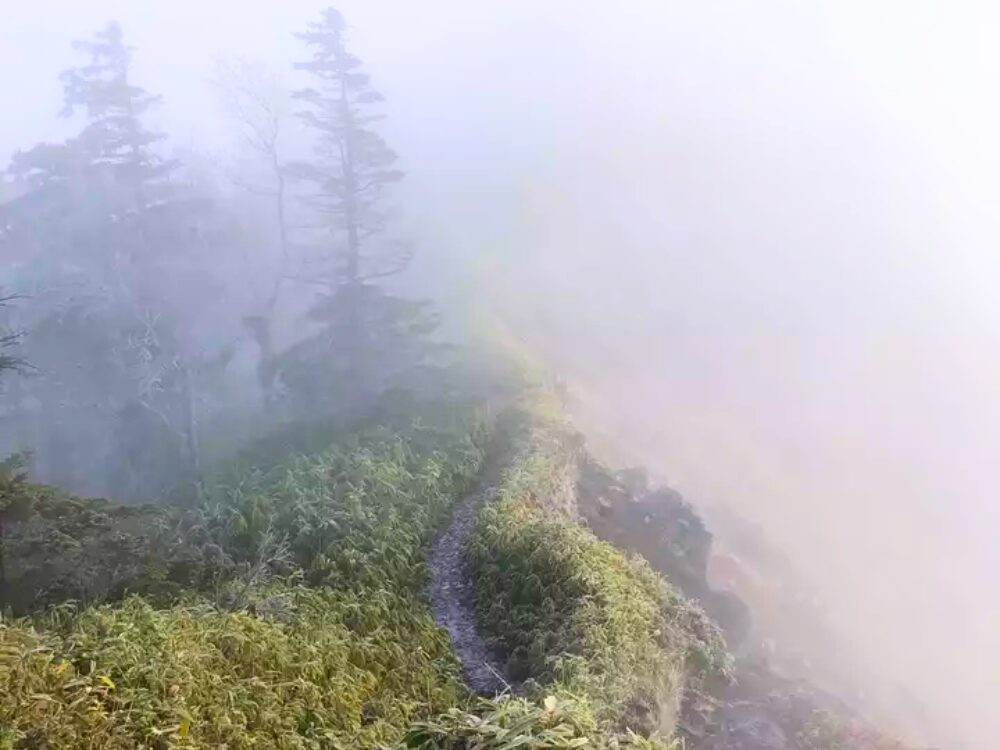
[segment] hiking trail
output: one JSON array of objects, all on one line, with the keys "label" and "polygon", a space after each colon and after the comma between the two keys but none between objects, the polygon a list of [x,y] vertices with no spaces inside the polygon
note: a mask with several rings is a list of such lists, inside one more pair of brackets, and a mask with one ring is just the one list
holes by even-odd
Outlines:
[{"label": "hiking trail", "polygon": [[429,595],[431,607],[437,623],[448,631],[455,651],[460,661],[467,686],[477,694],[492,696],[499,693],[511,691],[511,684],[503,673],[503,665],[478,629],[477,621],[475,588],[468,569],[465,555],[476,524],[479,509],[489,498],[490,490],[481,488],[457,502],[450,523],[434,544],[429,555],[430,578]]}]

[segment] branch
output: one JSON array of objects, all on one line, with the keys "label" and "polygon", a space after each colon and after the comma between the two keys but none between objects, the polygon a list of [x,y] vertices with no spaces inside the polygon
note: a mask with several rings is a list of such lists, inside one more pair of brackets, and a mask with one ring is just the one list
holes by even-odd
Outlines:
[{"label": "branch", "polygon": [[330,283],[321,279],[315,278],[304,277],[293,275],[283,275],[281,278],[285,280],[321,286],[329,288],[330,287]]}]

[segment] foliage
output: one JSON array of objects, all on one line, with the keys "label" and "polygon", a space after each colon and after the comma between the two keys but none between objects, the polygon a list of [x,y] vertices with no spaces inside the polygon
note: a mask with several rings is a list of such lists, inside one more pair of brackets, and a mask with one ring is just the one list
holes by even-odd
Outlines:
[{"label": "foliage", "polygon": [[292,748],[378,747],[399,737],[411,719],[444,711],[462,698],[457,668],[446,637],[410,599],[377,588],[355,595],[295,588],[274,593],[257,604],[257,615],[247,611],[225,612],[198,601],[160,611],[135,597],[116,607],[106,606],[77,613],[57,609],[33,625],[25,620],[0,626],[0,732],[9,747],[76,748],[85,746],[94,750],[167,747]]},{"label": "foliage", "polygon": [[14,454],[0,461],[0,528],[24,519],[30,516],[43,493],[39,488],[28,481],[26,469],[27,457],[22,454]]},{"label": "foliage", "polygon": [[8,542],[7,537],[10,526],[30,517],[40,499],[40,494],[35,486],[28,482],[25,466],[26,460],[22,454],[13,454],[0,462],[0,608],[7,606],[8,600]]},{"label": "foliage", "polygon": [[236,566],[211,538],[200,514],[166,506],[145,505],[121,506],[104,500],[80,498],[28,480],[25,456],[15,454],[0,463],[0,581],[3,585],[0,606],[20,615],[69,601],[90,604],[119,599],[128,593],[141,593],[162,604],[173,600],[189,589],[205,589],[236,572]]},{"label": "foliage", "polygon": [[[419,387],[423,373],[440,374],[439,364],[446,348],[431,341],[429,337],[438,326],[438,316],[429,303],[402,299],[388,294],[372,284],[363,284],[349,290],[343,287],[321,296],[309,315],[322,326],[320,332],[301,341],[275,357],[271,365],[287,391],[294,413],[314,413],[354,416],[368,412],[388,391]],[[351,357],[330,356],[332,352],[345,352],[349,347],[353,352]],[[355,368],[365,375],[360,381],[354,378]]]},{"label": "foliage", "polygon": [[25,514],[10,532],[6,547],[8,579],[6,603],[14,612],[24,614],[69,601],[87,605],[117,600],[129,593],[142,593],[155,603],[168,604],[189,589],[205,590],[238,573],[238,565],[211,539],[200,515],[163,505],[122,506],[103,500],[74,497],[40,485],[25,484],[23,490],[34,498],[30,514]]},{"label": "foliage", "polygon": [[[17,370],[23,367],[23,361],[14,356],[0,352],[0,373],[6,370]],[[15,345],[19,340],[16,334],[0,334],[0,349],[11,347]]]},{"label": "foliage", "polygon": [[[484,627],[497,638],[515,679],[531,678],[555,692],[579,696],[593,706],[601,725],[670,736],[685,680],[728,675],[730,664],[720,633],[703,612],[679,595],[641,559],[628,559],[568,516],[553,513],[544,504],[545,493],[551,489],[553,473],[565,470],[565,456],[559,457],[560,437],[547,429],[545,419],[532,425],[529,419],[520,457],[508,468],[499,491],[500,501],[484,507],[469,556],[477,579],[479,608]],[[563,454],[577,448],[563,444]]]},{"label": "foliage", "polygon": [[388,586],[397,590],[419,590],[424,581],[423,546],[446,516],[457,494],[465,489],[478,472],[483,460],[482,427],[473,423],[456,432],[454,426],[434,426],[417,422],[403,435],[385,427],[374,427],[351,435],[311,456],[295,455],[267,469],[237,468],[210,490],[206,505],[207,521],[219,543],[239,561],[258,560],[265,546],[279,538],[307,582],[339,587]]},{"label": "foliage", "polygon": [[[20,342],[21,336],[17,333],[11,332],[0,327],[0,375],[5,371],[23,371],[27,366],[24,360],[19,357],[5,353],[3,350],[13,347]],[[13,299],[15,298],[11,296],[0,296],[0,308]]]},{"label": "foliage", "polygon": [[905,746],[898,741],[859,721],[848,719],[828,711],[815,710],[804,725],[797,733],[797,745],[804,750],[906,750]]},{"label": "foliage", "polygon": [[399,747],[420,750],[531,750],[570,750],[574,748],[633,748],[637,750],[674,750],[677,744],[651,741],[633,733],[616,736],[608,736],[599,732],[590,714],[576,701],[549,696],[535,704],[524,699],[505,696],[495,700],[481,700],[472,713],[455,708],[431,720],[421,721],[412,726]]},{"label": "foliage", "polygon": [[[460,411],[426,421],[411,416],[406,427],[371,426],[346,434],[317,426],[286,447],[309,451],[275,459],[276,441],[251,449],[212,481],[202,510],[183,511],[145,506],[129,508],[53,494],[20,529],[20,558],[35,576],[65,582],[47,585],[45,603],[88,581],[117,580],[115,596],[131,590],[147,593],[118,604],[78,609],[62,606],[0,628],[0,734],[15,747],[79,748],[83,737],[90,748],[163,747],[298,748],[381,747],[400,738],[409,724],[464,704],[466,696],[446,634],[436,627],[424,601],[424,544],[482,464],[484,428],[476,416]],[[204,550],[204,558],[185,559],[189,550]],[[50,559],[62,573],[49,576]],[[201,588],[204,595],[183,594]]]},{"label": "foliage", "polygon": [[287,390],[292,409],[357,417],[388,390],[399,387],[428,367],[441,352],[429,337],[438,326],[438,317],[427,303],[400,299],[379,285],[379,280],[404,272],[413,255],[409,243],[391,235],[386,193],[404,175],[396,166],[397,156],[375,127],[383,97],[373,86],[359,59],[347,49],[347,23],[338,10],[329,8],[299,36],[310,51],[310,59],[295,65],[310,75],[313,85],[295,92],[294,97],[306,106],[298,115],[315,137],[314,159],[289,165],[287,175],[309,186],[302,196],[305,209],[321,232],[298,243],[309,248],[300,275],[323,290],[309,313],[318,328],[273,361],[273,369]]},{"label": "foliage", "polygon": [[[159,98],[134,85],[129,79],[132,51],[125,44],[121,27],[115,22],[111,22],[90,40],[75,42],[73,47],[90,57],[86,64],[65,71],[61,76],[64,86],[64,104],[62,115],[68,116],[82,109],[90,120],[73,142],[90,169],[113,171],[115,182],[129,186],[142,193],[148,184],[169,172],[175,165],[164,161],[147,147],[164,137],[143,127],[139,118],[159,102]],[[137,210],[145,210],[145,205],[137,204]]]},{"label": "foliage", "polygon": [[[160,100],[132,82],[131,52],[118,25],[112,22],[88,40],[74,43],[86,61],[62,73],[64,115],[83,114],[85,123],[77,135],[60,144],[42,144],[15,154],[9,167],[20,194],[0,207],[0,247],[22,262],[13,267],[18,290],[31,295],[33,303],[25,306],[25,355],[38,370],[38,377],[19,385],[16,413],[19,428],[36,436],[40,469],[47,480],[131,500],[161,498],[177,485],[194,480],[198,467],[192,379],[200,349],[193,334],[181,330],[180,317],[205,304],[213,273],[202,264],[204,229],[213,226],[207,201],[167,180],[178,164],[159,156],[154,146],[164,137],[145,126],[144,118]],[[79,477],[94,475],[101,466],[104,476],[85,483]]]}]

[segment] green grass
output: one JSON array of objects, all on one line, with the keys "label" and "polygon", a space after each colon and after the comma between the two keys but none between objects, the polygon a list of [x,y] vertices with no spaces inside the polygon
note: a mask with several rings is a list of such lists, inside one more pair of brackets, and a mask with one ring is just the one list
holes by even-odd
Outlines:
[{"label": "green grass", "polygon": [[[0,625],[0,747],[113,750],[128,748],[473,748],[492,750],[591,747],[666,748],[684,681],[727,667],[716,630],[643,562],[623,556],[575,523],[571,493],[580,444],[570,432],[537,412],[508,411],[495,431],[465,410],[337,434],[318,426],[260,442],[208,481],[201,505],[178,513],[128,512],[71,498],[51,503],[14,545],[24,569],[40,566],[49,540],[78,553],[58,572],[64,596],[103,576],[117,575],[107,603],[54,606]],[[483,510],[470,555],[479,577],[479,604],[485,626],[509,655],[513,669],[535,681],[529,697],[474,702],[464,687],[447,637],[435,624],[424,600],[427,545],[447,520],[453,503],[483,474],[488,442],[505,447],[491,460],[509,462],[497,489],[501,498]],[[152,532],[139,521],[155,514],[166,530]],[[51,591],[43,575],[32,586]]]},{"label": "green grass", "polygon": [[[436,626],[423,598],[426,575],[425,549],[456,500],[479,473],[484,457],[482,425],[466,413],[434,424],[419,420],[401,428],[372,427],[339,439],[312,439],[309,455],[294,454],[276,458],[271,448],[255,462],[251,453],[212,480],[202,506],[183,516],[197,525],[198,539],[215,546],[225,564],[170,606],[156,606],[137,596],[98,606],[62,606],[0,625],[0,748],[316,748],[380,748],[400,740],[412,722],[432,717],[469,701],[447,636]],[[88,550],[115,542],[117,525],[88,540]],[[141,575],[130,583],[142,591]]]},{"label": "green grass", "polygon": [[299,572],[309,584],[345,588],[386,587],[400,591],[418,592],[426,579],[424,548],[449,513],[456,496],[467,490],[483,465],[485,430],[473,422],[461,431],[448,432],[417,423],[401,434],[383,427],[366,430],[311,456],[295,455],[265,470],[252,467],[233,472],[210,491],[205,510],[208,524],[221,545],[243,564],[272,561],[281,569],[289,567]]},{"label": "green grass", "polygon": [[561,699],[551,695],[537,702],[506,696],[493,700],[481,700],[471,712],[455,708],[433,719],[415,722],[399,747],[423,750],[568,750],[575,748],[638,750],[678,750],[678,743],[651,741],[629,731],[617,737],[600,733],[591,714],[576,700]]},{"label": "green grass", "polygon": [[26,621],[0,627],[0,737],[6,737],[7,747],[88,748],[186,747],[287,748],[377,747],[398,737],[411,720],[453,707],[464,695],[447,638],[412,600],[386,591],[370,590],[363,595],[295,588],[270,596],[271,615],[221,611],[201,602],[158,611],[137,597],[67,617],[56,610],[40,620],[34,629]]},{"label": "green grass", "polygon": [[519,456],[508,468],[499,489],[499,500],[483,508],[469,557],[477,579],[479,609],[482,623],[508,657],[508,667],[516,679],[531,678],[547,692],[575,697],[590,707],[599,725],[606,731],[634,730],[647,735],[671,736],[685,683],[712,674],[726,675],[731,663],[718,628],[639,558],[629,558],[597,538],[563,511],[563,500],[554,507],[546,501],[555,488],[564,487],[566,473],[579,446],[563,427],[542,415],[521,434]]}]

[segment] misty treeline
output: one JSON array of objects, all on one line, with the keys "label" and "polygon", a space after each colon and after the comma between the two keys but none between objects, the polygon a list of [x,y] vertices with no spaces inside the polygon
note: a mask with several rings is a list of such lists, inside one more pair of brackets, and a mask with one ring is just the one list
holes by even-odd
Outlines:
[{"label": "misty treeline", "polygon": [[[62,116],[79,125],[78,133],[61,143],[42,143],[15,153],[0,184],[0,277],[2,342],[0,365],[0,455],[26,451],[38,479],[83,493],[130,501],[163,499],[196,487],[209,442],[299,418],[358,419],[388,392],[418,386],[450,350],[435,342],[438,315],[429,305],[392,293],[386,281],[406,270],[413,249],[400,232],[390,189],[402,178],[395,153],[377,131],[383,99],[348,46],[346,20],[332,7],[300,34],[302,60],[290,63],[307,85],[287,92],[266,68],[243,62],[220,64],[214,82],[229,116],[233,138],[248,147],[250,166],[204,168],[204,159],[167,158],[166,136],[150,125],[161,99],[133,74],[135,53],[114,21],[85,40],[73,42],[79,63],[62,73]],[[296,148],[285,147],[289,131],[296,132]],[[306,135],[309,152],[297,148]]]}]

